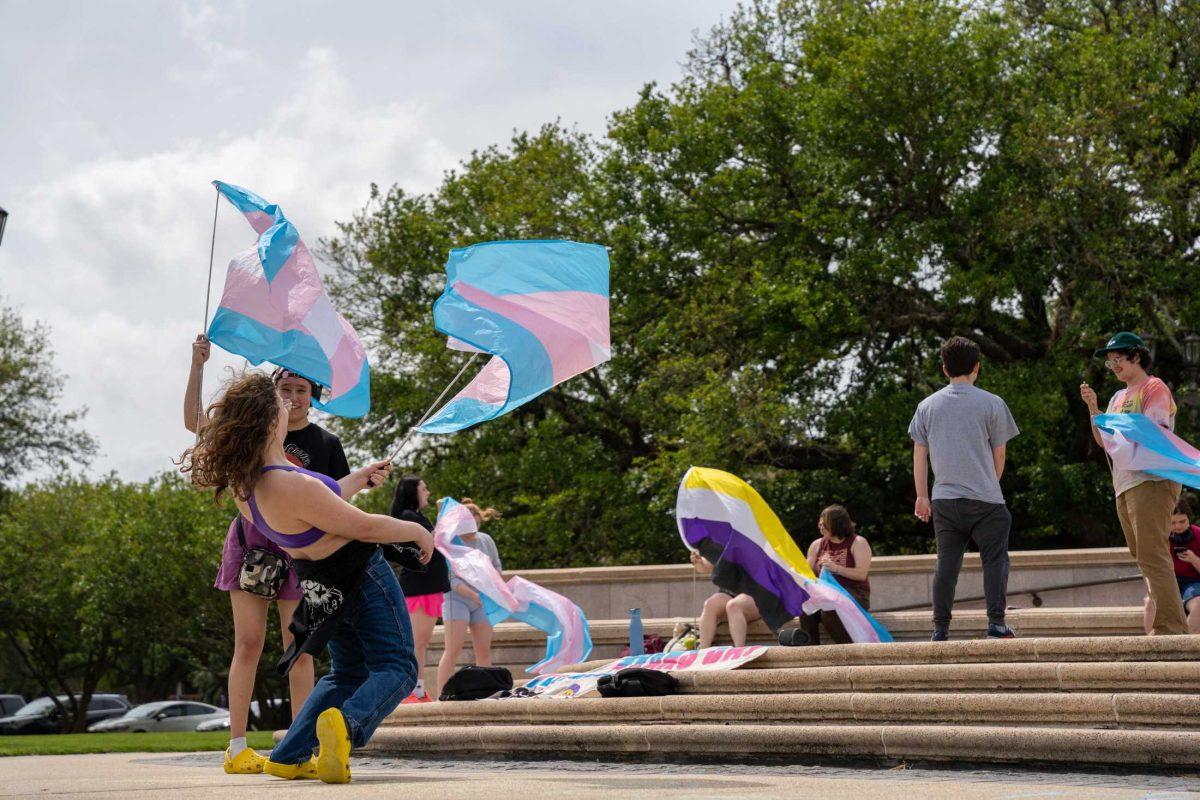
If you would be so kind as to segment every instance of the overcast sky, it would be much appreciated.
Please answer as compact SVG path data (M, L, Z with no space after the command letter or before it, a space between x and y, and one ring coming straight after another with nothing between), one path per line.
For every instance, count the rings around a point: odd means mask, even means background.
M63 406L89 408L85 425L100 441L101 455L90 471L138 480L165 469L190 439L179 422L191 340L201 327L214 195L212 178L242 185L281 205L311 246L366 202L370 182L425 192L472 150L507 141L514 129L529 130L556 119L590 133L602 133L609 114L632 103L644 82L673 83L695 32L706 31L734 8L733 0L368 2L76 3L0 0L0 204L10 215L0 254L0 297L51 327L57 366L68 375ZM219 296L226 262L255 238L248 225L225 205L218 228L213 294ZM211 380L232 358L214 357L208 372Z

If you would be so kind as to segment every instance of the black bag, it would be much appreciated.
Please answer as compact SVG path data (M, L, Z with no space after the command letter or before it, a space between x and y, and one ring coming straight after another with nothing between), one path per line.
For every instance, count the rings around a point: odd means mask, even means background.
M439 699L443 701L476 700L489 697L499 692L511 690L514 684L511 672L505 667L485 667L468 665L457 671L446 683Z
M604 697L637 697L660 696L677 693L679 684L677 679L668 672L638 668L628 668L619 671L615 674L602 676L598 682L598 691Z
M270 600L276 598L291 567L290 560L264 548L247 548L243 530L243 518L239 515L235 524L238 539L242 552L242 562L239 572L239 588L243 591Z

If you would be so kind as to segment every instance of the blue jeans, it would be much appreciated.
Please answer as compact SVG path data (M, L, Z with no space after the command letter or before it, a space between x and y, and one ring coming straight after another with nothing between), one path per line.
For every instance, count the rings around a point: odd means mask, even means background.
M293 721L282 741L272 750L271 761L283 764L297 764L309 760L318 743L315 733L316 718L328 708L336 707L342 710L354 748L365 745L378 725L414 688L417 675L411 626L403 594L393 571L379 551L369 561L352 606L348 608L328 644L331 658L331 670L317 682L312 693Z

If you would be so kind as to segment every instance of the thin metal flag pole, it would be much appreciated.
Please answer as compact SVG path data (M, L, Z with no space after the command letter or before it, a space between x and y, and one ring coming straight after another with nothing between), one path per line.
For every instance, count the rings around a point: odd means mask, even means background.
M210 257L206 285L206 295L203 326L201 330L206 334L209 320L211 296L211 283L215 254L215 239L220 200L220 191L214 186L215 197L213 221L210 245ZM200 431L200 424L203 413L202 399L203 381L203 365L201 365L201 373L198 381L197 392L196 434L198 439Z
M404 439L391 455L389 460L394 462L404 447L409 441L416 430L427 421L449 391L458 381L479 355L477 350L442 391L422 416L416 424L409 429Z

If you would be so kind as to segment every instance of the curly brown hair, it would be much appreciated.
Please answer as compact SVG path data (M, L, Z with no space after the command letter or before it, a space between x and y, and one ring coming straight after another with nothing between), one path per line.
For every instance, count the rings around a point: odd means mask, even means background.
M262 471L265 449L273 437L282 401L271 378L261 372L248 372L229 380L221 397L208 407L208 422L202 428L194 446L184 451L179 461L181 473L189 473L194 485L213 489L218 502L227 489L238 499L244 501L248 499Z

